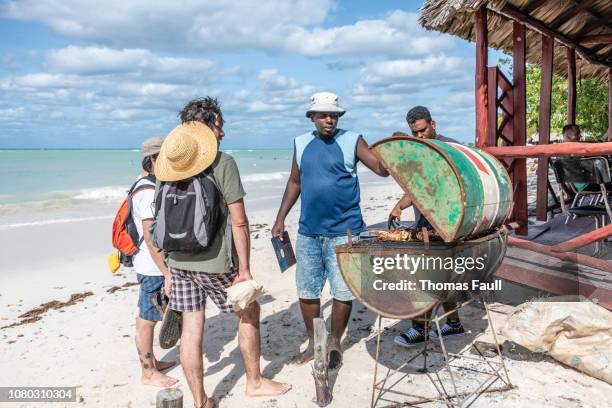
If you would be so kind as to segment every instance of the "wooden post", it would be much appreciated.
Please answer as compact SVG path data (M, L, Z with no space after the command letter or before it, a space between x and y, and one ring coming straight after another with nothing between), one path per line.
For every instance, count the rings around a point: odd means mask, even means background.
M608 141L612 141L612 68L610 68L609 71L609 92L608 113L608 119L609 123L607 133L607 139Z
M575 49L567 47L566 52L568 67L568 88L567 111L567 122L575 125L576 119L576 56Z
M172 388L168 389L164 389L160 390L157 394L156 403L156 408L183 408L183 394L181 390L177 388Z
M514 146L524 146L526 142L526 68L525 63L526 35L525 25L515 21L513 23L513 80L514 84L513 99L513 106L514 114L513 118L514 138ZM514 165L512 178L513 182L514 198L513 219L519 223L519 228L515 231L519 235L527 235L528 231L527 194L526 159L516 159Z
M497 146L497 133L498 129L497 116L497 92L498 84L497 77L499 68L495 67L488 67L487 72L488 76L487 83L488 104L487 108L488 112L488 137L487 146Z
M487 13L486 5L483 5L475 14L474 19L476 42L475 86L476 131L476 146L480 148L487 146L488 122L487 80L488 48Z
M549 144L550 140L551 99L554 44L552 37L542 35L542 61L539 118L539 145ZM547 221L548 191L548 158L544 157L538 158L537 181L537 190L536 219L539 221Z
M315 383L317 404L321 407L324 407L330 404L332 400L332 395L328 379L328 361L327 338L327 333L325 325L325 321L321 318L313 318L314 336L314 362L312 375L313 375Z

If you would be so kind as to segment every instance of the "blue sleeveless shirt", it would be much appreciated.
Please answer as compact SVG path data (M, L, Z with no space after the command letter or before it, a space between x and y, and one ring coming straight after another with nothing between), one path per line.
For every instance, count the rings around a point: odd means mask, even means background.
M327 140L317 137L316 131L310 132L297 137L294 142L296 160L300 173L301 199L301 212L298 233L308 236L320 236L333 237L346 235L349 229L356 234L360 233L365 227L360 209L360 191L358 179L356 172L357 157L356 152L357 144L362 135L337 128L335 135Z

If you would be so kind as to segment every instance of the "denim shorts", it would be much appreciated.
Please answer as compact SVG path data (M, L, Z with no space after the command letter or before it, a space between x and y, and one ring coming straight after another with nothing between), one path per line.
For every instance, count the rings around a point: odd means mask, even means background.
M154 297L157 296L157 292L163 291L164 283L164 276L152 276L137 274L137 279L140 285L138 304L139 310L139 317L144 320L155 321L162 321L162 313L157 307L154 302Z
M347 287L343 279L338 265L334 247L342 244L346 244L348 240L346 236L333 237L315 236L314 237L298 234L296 245L296 254L297 262L296 281L298 297L302 299L319 299L326 280L329 280L332 298L342 301L349 301L354 299L354 297Z

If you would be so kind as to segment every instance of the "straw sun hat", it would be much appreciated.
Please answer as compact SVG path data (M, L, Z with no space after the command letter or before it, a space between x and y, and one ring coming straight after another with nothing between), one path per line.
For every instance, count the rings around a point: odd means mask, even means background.
M198 174L210 166L214 161L216 157L218 149L218 142L212 130L202 123L193 121L183 123L170 132L163 142L155 167L155 177L161 181L176 181L186 179Z

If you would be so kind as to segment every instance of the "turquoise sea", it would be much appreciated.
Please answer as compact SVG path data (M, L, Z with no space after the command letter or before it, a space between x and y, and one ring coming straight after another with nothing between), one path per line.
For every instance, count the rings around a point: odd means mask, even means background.
M127 190L140 173L142 156L138 149L130 150L0 150L0 228L71 221L72 220L111 217L124 197ZM235 157L247 195L245 199L248 210L278 208L290 170L293 150L258 149L254 150L224 150ZM361 183L379 183L379 179L366 169L359 172Z

